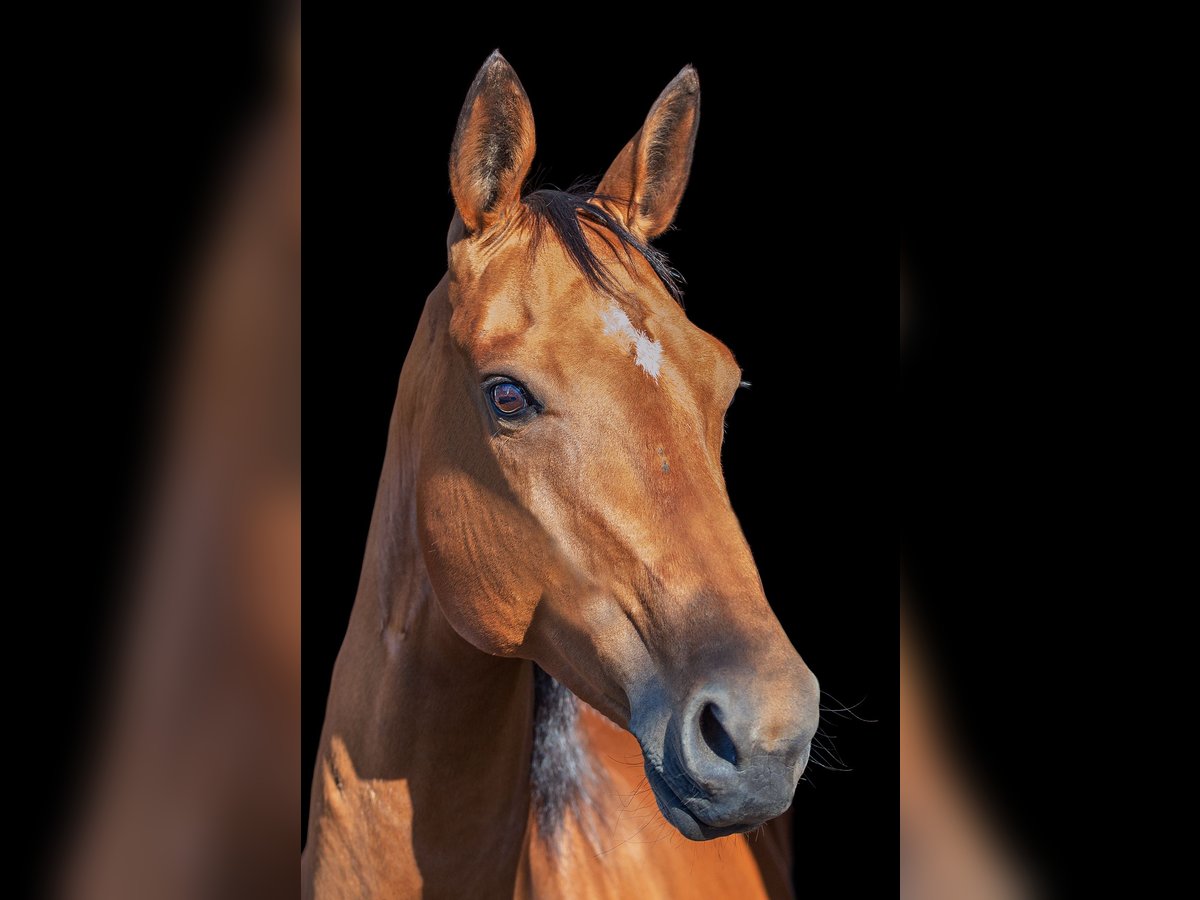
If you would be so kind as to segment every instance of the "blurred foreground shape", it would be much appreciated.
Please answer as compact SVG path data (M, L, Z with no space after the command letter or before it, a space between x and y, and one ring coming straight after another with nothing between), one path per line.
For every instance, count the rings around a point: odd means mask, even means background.
M64 846L50 857L48 892L71 898L222 898L291 896L298 871L295 837L299 821L300 411L300 49L299 11L293 11L276 52L277 85L232 163L182 296L185 304L152 436L156 443L129 592L132 601L109 654L117 673L115 695L106 702L92 770Z

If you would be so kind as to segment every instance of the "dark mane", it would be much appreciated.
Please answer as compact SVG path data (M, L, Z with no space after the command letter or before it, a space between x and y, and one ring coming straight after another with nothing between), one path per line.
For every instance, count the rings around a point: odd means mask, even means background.
M595 253L584 232L585 226L602 234L615 251L623 251L628 261L632 261L632 254L637 253L647 262L674 299L681 304L680 273L670 266L665 254L637 238L614 216L594 201L600 199L608 199L576 186L566 191L547 189L536 190L524 196L523 203L532 215L535 232L535 245L546 227L550 229L589 283L602 290L616 291L617 285L608 269Z
M532 804L540 837L554 845L560 829L568 813L572 813L587 834L587 819L583 805L587 802L588 788L596 776L585 753L577 730L579 713L577 697L534 663L534 733L530 775Z

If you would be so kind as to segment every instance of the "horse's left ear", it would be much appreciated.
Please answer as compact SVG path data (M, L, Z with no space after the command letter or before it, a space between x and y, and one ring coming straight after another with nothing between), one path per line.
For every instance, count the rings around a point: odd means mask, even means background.
M469 91L460 114L451 150L450 177L452 192L464 226L471 233L481 232L503 217L506 211L519 201L521 188L530 169L535 149L534 123L529 99L514 70L497 49L479 71Z
M664 90L651 109L643 126L622 150L602 180L596 192L634 234L646 241L664 232L672 221L683 194L690 171L700 112L699 80L695 69L689 65L684 68Z

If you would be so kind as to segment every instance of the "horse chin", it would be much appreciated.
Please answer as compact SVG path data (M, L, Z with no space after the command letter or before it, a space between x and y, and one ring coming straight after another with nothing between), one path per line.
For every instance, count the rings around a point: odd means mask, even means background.
M647 758L645 769L649 783L653 791L658 807L664 818L685 837L694 841L704 841L753 830L760 823L754 823L720 826L710 826L697 817L685 804L660 771Z

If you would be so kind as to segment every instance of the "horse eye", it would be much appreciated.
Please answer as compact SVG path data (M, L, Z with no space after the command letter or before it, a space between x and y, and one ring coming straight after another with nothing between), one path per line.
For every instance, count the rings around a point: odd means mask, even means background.
M505 417L513 417L528 408L529 402L524 390L514 382L501 382L492 386L489 391L491 402L498 415Z

